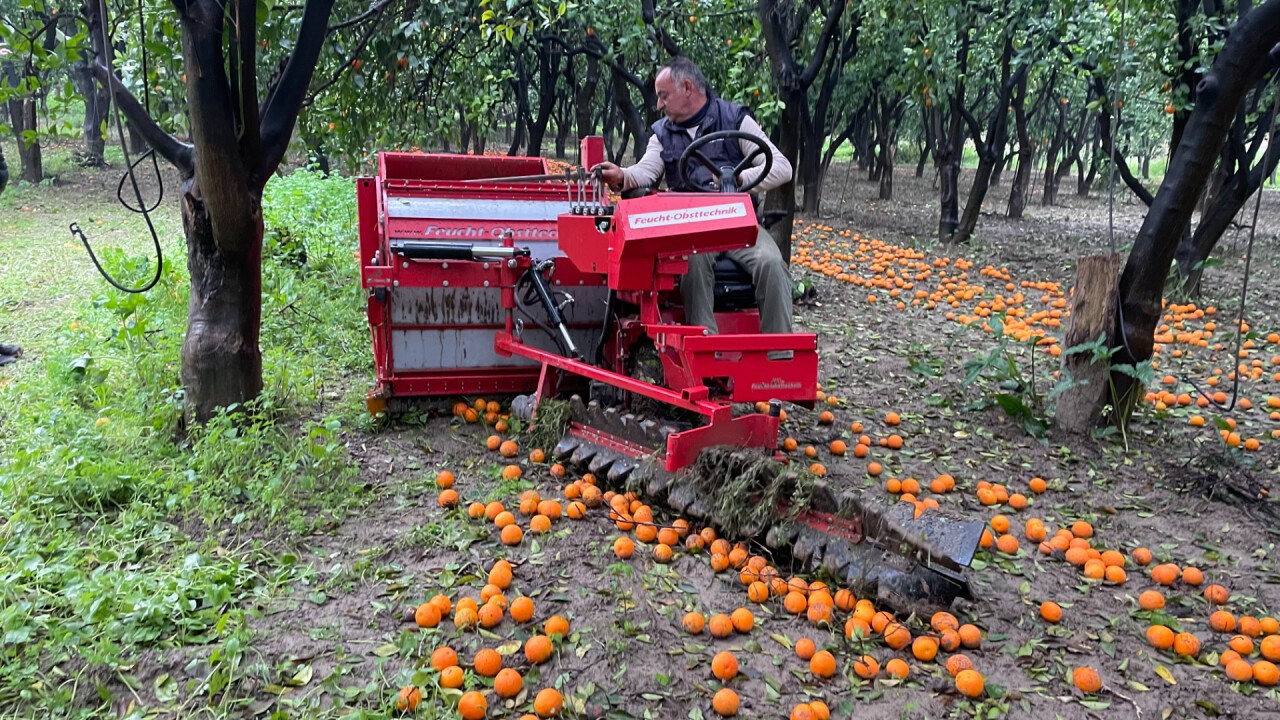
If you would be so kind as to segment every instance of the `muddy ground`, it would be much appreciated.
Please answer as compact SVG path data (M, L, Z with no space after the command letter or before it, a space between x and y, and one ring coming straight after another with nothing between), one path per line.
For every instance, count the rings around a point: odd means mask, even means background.
M618 561L610 547L619 533L602 508L506 549L492 523L466 518L467 502L499 500L512 510L526 487L563 500L563 484L520 452L523 481L499 482L500 457L483 449L489 431L448 416L347 434L348 448L377 499L328 533L296 540L302 560L315 566L315 575L267 608L255 623L257 660L240 687L260 714L283 708L293 715L341 714L344 705L387 711L396 689L414 680L428 688L420 717L450 717L454 697L433 688L437 674L423 667L434 648L448 644L466 664L480 647L497 647L524 676L525 693L505 706L488 690L490 717L515 717L531 710L534 692L552 685L564 692L567 717L713 718L711 657L723 649L736 654L743 675L728 684L742 697L741 718L785 718L795 703L821 698L838 718L1018 717L1047 718L1280 717L1278 691L1228 681L1216 660L1230 637L1208 628L1209 607L1198 591L1179 582L1169 589L1165 620L1197 634L1204 645L1198 662L1154 650L1142 638L1151 618L1134 599L1153 585L1144 569L1130 565L1123 586L1084 580L1077 568L1039 552L1020 530L1026 519L1037 516L1052 530L1084 518L1096 529L1095 546L1126 551L1145 545L1161 561L1197 566L1231 591L1230 612L1261 617L1280 613L1280 574L1276 570L1277 501L1247 501L1227 489L1252 481L1274 484L1280 440L1273 440L1264 398L1280 393L1269 359L1280 350L1259 337L1255 355L1267 365L1261 381L1242 383L1254 410L1140 409L1125 435L1068 436L1052 426L1039 438L993 403L1004 379L990 374L965 386L965 362L987 355L997 342L983 331L946 319L943 309L866 303L867 290L795 267L795 275L816 283L816 301L797 308L799 328L821 334L821 384L839 399L834 426L818 426L815 413L793 409L785 432L816 448L836 487L856 487L883 499L883 478L955 476L958 490L939 499L945 511L984 521L1002 511L1010 516L1022 546L1014 557L982 550L970 574L977 600L957 602L951 612L984 630L982 647L965 651L986 679L988 695L975 701L959 697L941 664L920 662L873 639L858 647L843 638L843 616L831 630L787 614L776 597L763 606L750 603L735 573L714 574L705 556L679 552L669 566L653 562L644 544L629 561ZM933 242L937 202L930 178L916 179L900 168L894 202L876 201L876 185L855 177L835 212L844 176L839 166L827 191L826 215L805 218L797 237L823 248L846 229L935 257L962 257L972 262L971 282L985 264L1008 269L1012 281L1054 281L1070 287L1075 258L1107 249L1106 197L1078 198L1065 187L1060 206L1042 209L1036 196L1020 222L1004 219L1008 183L994 188L973 245L953 252ZM478 597L486 570L501 556L516 565L510 597L529 595L537 604L534 625L505 621L491 631L458 633L450 622L421 632L402 613L437 594ZM1224 240L1223 266L1210 271L1199 306L1216 305L1224 351L1196 353L1157 371L1200 382L1231 353L1230 325L1240 288L1244 235ZM1248 322L1263 335L1278 330L1275 227L1280 197L1267 193L1250 284ZM748 606L757 618L753 631L720 640L683 633L679 621L688 610L727 613ZM553 613L569 618L572 630L549 662L535 668L510 641L523 641ZM1012 350L1037 417L1050 417L1051 356ZM980 506L973 491L983 479L1023 493L1036 476L1049 480L1049 490L1021 512ZM906 438L902 451L873 446L870 459L832 458L825 445L837 436L856 441L848 426L856 420L875 441L893 431ZM908 659L912 673L906 681L856 679L849 664L862 653ZM840 668L834 680L817 681L790 647L802 636L834 650ZM1211 420L1231 416L1262 445L1256 452L1225 448ZM1125 196L1116 206L1116 242L1123 251L1141 223L1142 207ZM433 478L445 468L457 474L462 506L453 512L438 506ZM1071 686L1071 671L1079 665L1096 668L1105 685L1089 696ZM1046 599L1066 608L1061 625L1048 626L1036 609ZM1211 418L1205 429L1187 425L1193 411ZM869 460L886 465L880 479L866 475ZM883 421L887 411L901 414L902 424L891 430ZM927 619L909 618L913 635L927 632ZM469 690L493 683L467 673ZM306 681L286 684L304 666ZM177 662L165 670L183 676Z

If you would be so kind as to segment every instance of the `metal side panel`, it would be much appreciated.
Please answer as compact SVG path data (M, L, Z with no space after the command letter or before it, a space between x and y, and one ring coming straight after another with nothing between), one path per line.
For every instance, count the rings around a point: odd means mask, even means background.
M458 329L438 330L393 330L390 337L394 372L406 372L424 370L493 368L504 367L532 367L538 365L535 361L517 356L503 357L494 352L495 329L478 328L465 330ZM526 326L523 339L529 346L552 352L558 352L554 340L540 329ZM588 352L593 350L599 334L599 329L582 328L571 331L571 335L581 351Z
M452 287L442 288L399 287L390 292L390 312L392 325L475 325L502 326L506 320L501 303L501 290L497 288ZM600 286L553 286L553 290L568 292L576 301L563 310L569 324L603 324L608 288ZM542 317L540 310L534 309L535 317Z
M501 290L497 288L475 288L459 287L437 288L401 288L394 288L390 294L390 312L392 325L482 325L500 326L504 323L505 314L501 304Z

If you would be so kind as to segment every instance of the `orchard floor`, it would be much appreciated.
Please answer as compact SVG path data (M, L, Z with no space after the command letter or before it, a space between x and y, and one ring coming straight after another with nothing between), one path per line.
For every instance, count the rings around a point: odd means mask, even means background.
M998 367L965 386L966 362L986 356L997 345L991 334L946 318L943 306L894 308L886 291L871 305L866 288L797 267L796 276L816 283L816 301L796 309L800 327L820 334L822 386L838 400L830 427L816 424L816 413L793 411L785 432L815 449L835 485L886 497L884 478L955 476L956 491L938 498L945 511L984 521L1006 513L1021 546L1014 556L983 550L971 574L977 600L958 603L952 612L983 630L981 647L964 651L986 678L988 695L975 701L960 697L940 662L920 662L874 638L858 645L844 639L844 613L827 629L785 612L780 598L751 604L735 572L715 574L706 557L678 550L671 564L657 564L643 543L632 560L618 561L611 548L619 532L601 507L580 521L562 520L511 549L500 544L494 523L467 518L468 503L499 501L514 511L525 488L565 503L564 485L520 451L521 482L499 482L502 457L484 449L489 430L448 417L350 437L351 452L382 498L328 535L307 539L320 587L338 580L317 606L302 587L262 619L259 649L276 665L295 658L327 681L285 692L278 705L327 707L345 692L380 691L385 699L410 681L434 687L438 674L423 668L435 647L450 645L468 668L466 688L484 691L494 718L528 713L538 689L559 687L569 717L713 718L711 657L724 649L737 655L741 675L727 684L741 696L743 718L786 717L795 703L821 698L838 718L1041 717L1280 717L1278 691L1228 681L1217 659L1231 636L1209 630L1210 608L1198 590L1179 581L1164 590L1168 607L1156 614L1138 609L1136 597L1154 586L1147 569L1129 564L1123 586L1084 579L1079 568L1040 553L1023 533L1024 521L1038 517L1052 531L1081 519L1092 523L1100 549L1150 548L1157 561L1201 568L1207 580L1230 588L1230 612L1261 617L1280 612L1276 502L1245 502L1225 486L1273 482L1279 453L1265 398L1280 394L1266 334L1276 330L1274 219L1280 200L1268 193L1251 283L1248 323L1261 334L1248 357L1263 360L1262 380L1240 385L1253 410L1141 407L1124 436L1076 437L1053 429L1036 438L995 404ZM931 241L937 203L930 181L899 177L895 202L875 201L876 185L854 180L840 214L805 218L796 235L819 252L844 238L843 230L921 252L926 263L952 256L973 263L966 280L987 289L953 312L971 312L976 301L1014 293L978 271L988 265L1008 271L1008 281L1024 293L1028 314L1050 306L1022 281L1070 287L1075 258L1107 248L1107 203L1066 194L1057 208L1031 206L1021 222L1002 217L1007 184L995 189L974 244L951 256ZM457 632L451 622L420 632L404 613L436 594L479 597L488 567L504 556L516 566L509 596L528 595L537 605L533 624L505 621L488 632ZM1219 352L1199 348L1157 370L1176 377L1175 393L1194 392L1233 349L1230 327L1239 292L1242 239L1226 241L1223 267L1212 270L1201 304L1217 306ZM524 694L504 703L469 668L470 657L483 647L497 648L524 677ZM728 613L741 606L755 613L754 630L723 639L689 635L680 628L685 612ZM1022 380L1035 385L1024 397L1039 417L1053 383L1054 357L1015 346L1009 348ZM1198 662L1155 650L1143 638L1153 619L1196 634L1204 644ZM980 505L974 489L982 479L1028 495L1028 481L1046 477L1050 489L1021 511ZM532 666L521 645L553 613L566 617L573 628L547 663ZM791 648L803 636L831 649L839 663L836 678L818 681ZM894 656L909 661L907 680L857 678L851 662L865 652L884 664ZM1227 449L1212 420L1233 417L1243 437L1259 437L1261 450ZM873 441L869 458L831 457L829 441L857 442L856 421ZM1122 202L1116 207L1116 238L1122 249L1141 223L1140 207ZM438 507L433 477L446 468L457 475L458 511ZM1103 691L1088 696L1071 686L1072 669L1093 666L1103 679ZM1037 612L1045 599L1061 603L1065 618L1052 627ZM424 707L453 700L458 694L427 689ZM905 618L913 635L928 634L928 618ZM897 452L877 445L892 432L906 439ZM866 474L870 460L885 466L879 479ZM1193 412L1211 420L1204 428L1187 424ZM856 264L862 278L874 275L866 259ZM898 427L884 425L888 411L902 416ZM834 206L840 182L832 181L827 206ZM938 273L916 286L933 292Z
M1229 588L1227 611L1262 618L1280 613L1277 500L1247 501L1229 489L1274 484L1280 452L1266 398L1279 395L1280 346L1265 337L1280 330L1276 233L1280 197L1266 194L1250 280L1247 319L1255 338L1244 363L1261 360L1261 377L1239 385L1252 409L1141 406L1125 433L1067 436L1051 423L1054 359L1043 346L1000 341L971 319L980 301L1049 312L1071 285L1075 259L1108 248L1106 195L1084 199L1064 191L1058 207L1041 208L1034 196L1023 221L1004 219L1008 180L993 190L973 244L957 250L937 246L936 190L900 167L894 202L878 201L875 184L852 179L836 212L845 172L834 167L824 209L797 224L796 278L812 282L817 293L795 311L800 329L819 333L822 388L837 399L832 425L819 425L817 413L791 408L784 432L814 449L834 485L889 500L884 480L954 475L956 491L936 496L943 512L984 521L1007 515L1020 546L1015 555L981 550L970 574L977 600L951 608L960 621L982 628L981 647L962 650L985 677L987 693L977 700L959 696L941 662L922 662L874 637L858 643L844 638L845 612L824 628L784 611L780 597L752 604L736 572L713 573L706 555L677 550L670 564L657 563L644 543L624 562L611 549L619 531L600 507L579 521L560 519L544 534L529 533L529 518L515 513L526 534L518 547L503 546L493 523L467 518L468 503L498 501L514 511L526 488L565 503L565 482L527 459L529 446L510 462L484 448L490 430L449 417L404 420L378 430L347 429L344 439L375 499L323 534L286 539L306 568L292 592L272 600L254 621L253 662L231 689L254 716L342 717L359 708L374 718L389 714L397 688L417 683L425 696L417 717L452 718L459 691L441 690L427 659L441 645L458 651L466 689L485 692L491 717L520 717L543 687L557 687L565 698L565 718L711 718L714 693L725 684L741 696L740 718L786 718L796 703L822 699L836 718L1280 717L1280 691L1227 680L1218 659L1232 635L1210 630L1207 600L1181 580L1164 589L1130 559L1123 585L1084 579L1079 568L1039 551L1023 532L1026 520L1038 517L1050 531L1089 521L1098 549L1150 548L1157 561L1201 568L1206 580ZM1226 238L1197 305L1217 312L1197 318L1189 307L1176 332L1206 331L1209 348L1169 342L1162 349L1153 392L1233 391L1229 380L1206 386L1216 367L1230 373L1246 234ZM529 596L536 606L533 623L505 620L489 630L459 632L450 620L421 631L404 613L436 595L479 597L489 568L501 557L515 565L508 597ZM143 651L135 668L137 709L160 706L154 694L165 674L179 682L207 673L207 650L176 648ZM914 252L932 273L893 299L887 289L838 280L801 265L826 252L843 254L841 273L884 284L887 269L902 279ZM496 648L523 677L524 692L504 703L470 665L480 648ZM688 612L725 613L750 608L755 628L723 639L684 633L680 620ZM1194 633L1204 645L1197 661L1152 648L1143 638L1153 621ZM553 614L567 618L571 627L548 662L534 666L524 658L523 644ZM804 636L833 651L836 677L818 680L791 648ZM909 662L906 680L857 678L851 663L862 654ZM1032 498L1025 510L982 506L975 493L981 480ZM1123 200L1116 204L1116 241L1122 253L1142 221L1142 206ZM912 304L916 290L935 292L945 272L960 306ZM456 473L459 509L440 508L434 478L442 469ZM713 678L710 659L720 650L736 654L741 674L727 684ZM853 446L862 434L871 438L869 458L834 457L827 447L836 438ZM1257 438L1259 450L1227 447L1214 424L1230 417L1242 439ZM1104 689L1088 696L1071 684L1072 669L1096 668ZM1168 599L1160 613L1140 610L1137 595L1155 587ZM1029 416L1013 418L997 403L998 395L1017 395ZM1037 610L1048 599L1064 607L1062 623L1048 625ZM931 634L928 618L902 618L914 636ZM511 462L524 470L519 482L500 481L501 468ZM964 382L971 366L1002 348L975 380ZM357 403L368 385L358 378L344 402ZM1033 476L1049 481L1042 496L1027 491ZM878 444L895 432L904 439L899 451ZM1027 332L1060 335L1062 329L1030 324ZM867 474L871 461L884 466L878 478ZM1209 421L1202 428L1188 423L1196 413ZM899 426L885 424L890 411L902 417ZM194 716L197 700L175 716Z

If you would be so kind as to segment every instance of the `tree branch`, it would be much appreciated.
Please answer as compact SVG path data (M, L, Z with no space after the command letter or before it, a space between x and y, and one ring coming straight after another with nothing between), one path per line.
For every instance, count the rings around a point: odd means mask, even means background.
M807 89L813 82L826 57L828 46L841 20L845 7L845 3L835 0L835 10L828 15L823 27L815 50L808 66L800 75L799 80L801 89Z
M193 146L182 142L161 128L126 87L98 61L91 66L94 77L107 88L130 124L143 138L154 151L177 168L184 178L193 175L195 154Z
M326 35L330 35L345 28L353 26L363 22L371 17L380 16L385 9L398 0L380 0L376 4L372 5L369 9L359 15L331 26L327 30Z
M257 38L256 0L237 0L236 13L239 74L239 95L236 99L243 125L240 146L247 165L251 167L261 155L261 131L258 98L256 53Z
M1125 183L1146 206L1150 207L1154 200L1154 196L1133 174L1126 159L1119 149L1114 147L1114 141L1111 130L1111 106L1114 101L1109 97L1104 81L1099 77L1093 74L1092 79L1096 92L1102 100L1098 107L1098 127L1102 146L1107 149L1108 157L1114 160L1115 168Z
M339 66L330 78L314 90L309 92L302 104L309 107L322 92L337 82L352 64L366 46L372 35L378 29L381 16L396 0L381 0L361 15L328 28L326 32L326 37L337 31L362 22L370 17L374 17L375 21L369 25L351 52ZM466 30L459 35L466 36Z
M662 28L655 23L656 14L653 0L641 0L642 20L662 48L672 57L678 56L683 54L675 40Z
M261 162L257 169L256 181L264 186L283 158L324 43L328 20L335 0L307 0L294 50L282 74L270 92L262 117L262 138L263 150Z

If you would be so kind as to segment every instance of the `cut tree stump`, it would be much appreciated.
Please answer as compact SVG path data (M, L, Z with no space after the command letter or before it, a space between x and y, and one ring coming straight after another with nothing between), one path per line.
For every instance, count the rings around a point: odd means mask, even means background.
M1107 348L1114 347L1119 277L1121 259L1118 253L1079 258L1068 323L1062 345L1064 350L1102 338ZM1068 354L1064 352L1061 358L1062 376L1074 378L1074 384L1058 396L1055 418L1058 425L1069 432L1086 433L1102 423L1104 408L1111 403L1108 360L1102 358L1095 363L1092 351Z

